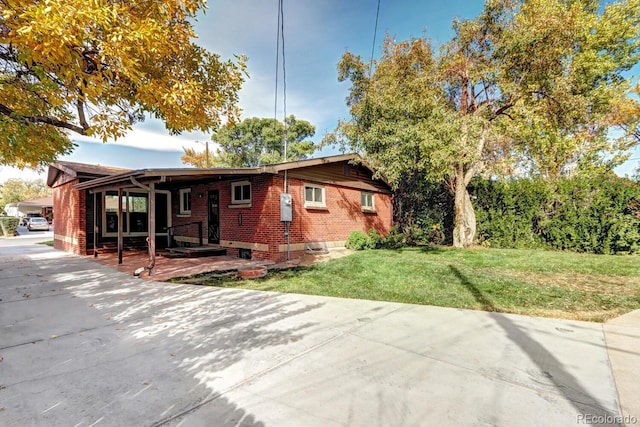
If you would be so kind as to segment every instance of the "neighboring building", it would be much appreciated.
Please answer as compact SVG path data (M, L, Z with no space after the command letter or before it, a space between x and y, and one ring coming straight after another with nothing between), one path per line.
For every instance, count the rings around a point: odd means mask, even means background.
M53 216L53 198L50 196L42 198L28 200L20 202L7 204L4 209L7 215L21 218L29 214L40 214L41 216L51 220Z
M310 250L343 246L350 232L354 230L368 231L373 228L383 235L388 234L392 221L391 189L383 180L373 179L374 172L356 155L342 155L252 168L170 169L123 170L66 162L50 164L47 184L54 189L54 244L56 248L85 255L106 245L114 245L120 234L125 245L145 245L145 239L153 239L153 246L160 248L170 245L218 246L226 249L229 254L245 258L279 260L298 256ZM290 194L290 202L282 198L283 193ZM290 215L291 222L282 222Z

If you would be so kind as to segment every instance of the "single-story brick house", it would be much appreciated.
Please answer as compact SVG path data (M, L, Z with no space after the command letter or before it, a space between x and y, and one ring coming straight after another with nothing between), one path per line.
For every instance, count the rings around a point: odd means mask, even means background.
M117 244L120 252L123 246L148 242L151 249L173 245L214 246L226 249L227 253L238 257L279 261L300 255L309 250L343 246L350 232L354 230L368 231L373 228L383 235L390 231L392 220L392 195L390 186L382 180L373 178L375 172L356 155L349 154L250 168L193 168L128 170L60 161L49 166L47 184L53 188L54 222L54 248L84 255L94 253L102 247Z

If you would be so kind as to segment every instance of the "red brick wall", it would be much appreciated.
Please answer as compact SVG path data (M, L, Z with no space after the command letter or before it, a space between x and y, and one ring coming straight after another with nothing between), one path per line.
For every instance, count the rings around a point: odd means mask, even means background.
M279 251L279 246L286 243L284 224L280 220L280 195L283 191L283 178L279 176L261 175L250 178L252 194L251 199L251 208L231 208L231 182L225 182L192 186L191 217L181 217L177 215L179 209L178 190L174 191L172 195L173 225L183 224L194 221L203 220L203 240L207 243L208 191L218 189L219 195L221 240L268 245L268 251L252 249L252 254L255 259L284 260L287 253ZM313 182L294 179L289 179L289 188L293 201L293 219L290 229L290 243L319 242L340 242L346 240L350 232L357 230L367 232L371 227L383 235L388 234L392 223L391 195L380 193L374 193L376 213L364 213L361 209L361 190L334 186L324 184L327 209L316 209L304 208L304 184ZM197 237L197 225L177 229L176 234L184 236ZM238 248L227 247L229 255L238 255ZM292 258L301 255L303 251L293 251ZM242 224L238 223L240 214L242 218Z
M308 242L313 241L344 241L352 231L357 230L367 232L372 228L384 235L388 234L392 223L391 196L380 193L374 193L375 214L362 212L361 205L361 196L362 190L334 186L295 179L297 180L289 180L289 191L292 195L294 208L294 215L292 223L292 237L296 235L296 241ZM325 186L326 209L304 208L304 187L305 183Z
M82 255L86 255L86 192L73 189L72 186L79 181L75 180L53 188L53 200L54 222L53 226L54 238L54 248Z

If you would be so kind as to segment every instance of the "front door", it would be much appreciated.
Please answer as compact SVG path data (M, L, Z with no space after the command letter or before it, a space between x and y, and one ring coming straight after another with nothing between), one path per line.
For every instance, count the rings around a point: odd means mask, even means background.
M211 190L208 194L208 242L214 244L220 244L220 221L219 198L219 194L218 190Z

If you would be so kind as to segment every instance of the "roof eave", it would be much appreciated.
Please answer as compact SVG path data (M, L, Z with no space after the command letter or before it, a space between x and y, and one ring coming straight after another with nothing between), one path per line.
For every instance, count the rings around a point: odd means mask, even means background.
M233 169L221 168L210 168L208 169L147 169L131 171L126 173L108 176L109 177L99 178L74 185L74 189L85 190L102 190L108 188L128 187L133 185L132 178L140 182L163 182L169 180L174 177L191 177L195 179L200 179L208 177L232 176L237 175L258 175L264 172L259 168L237 168Z

